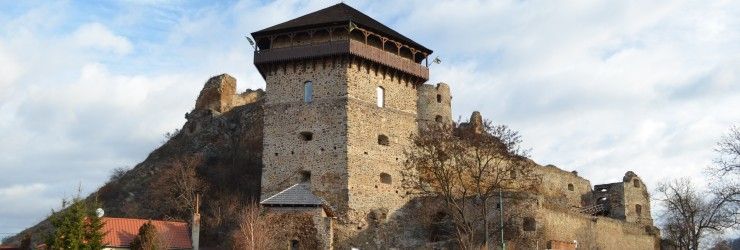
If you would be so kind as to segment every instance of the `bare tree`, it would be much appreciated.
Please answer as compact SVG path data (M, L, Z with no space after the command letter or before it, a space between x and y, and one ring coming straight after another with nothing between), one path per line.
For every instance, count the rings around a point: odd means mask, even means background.
M159 177L150 184L150 188L152 191L153 197L159 199L149 201L153 207L158 210L165 216L179 219L188 218L195 210L195 204L196 194L205 192L207 188L206 182L198 175L197 168L202 161L201 156L192 156L180 161L173 162L159 173Z
M259 204L253 202L246 206L240 215L237 229L232 234L235 249L241 249L254 250L267 249L270 247L269 242L270 238L268 234L268 223L260 208Z
M731 174L736 175L740 174L740 128L736 127L732 127L727 135L723 136L717 144L715 151L719 154L715 161L714 167L710 168L717 175Z
M731 202L732 197L727 194L714 192L700 192L693 185L689 179L683 178L673 181L659 184L657 188L657 200L661 202L665 209L663 215L664 223L663 227L666 238L672 241L681 249L688 249L697 250L705 237L711 234L721 233L726 229L737 227L738 207Z
M459 128L451 125L428 126L426 130L412 138L414 146L407 151L407 161L403 174L403 185L420 195L441 198L446 206L455 225L456 234L459 245L465 249L477 248L480 241L485 246L489 241L489 200L505 192L519 192L531 190L539 181L531 164L526 164L525 151L521 147L521 138L518 133L505 126L492 126L489 121L482 121L479 116L474 115L469 122ZM476 233L482 233L484 237L481 241L475 238Z

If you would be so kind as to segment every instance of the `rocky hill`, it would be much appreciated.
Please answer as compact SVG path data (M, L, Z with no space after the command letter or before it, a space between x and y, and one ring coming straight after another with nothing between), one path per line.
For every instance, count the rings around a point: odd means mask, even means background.
M259 198L262 161L262 99L265 93L260 89L236 93L236 79L223 73L208 80L198 98L194 109L186 115L187 121L182 128L168 135L168 140L132 169L115 173L108 182L94 193L89 195L87 199L96 199L101 202L107 216L189 221L194 207L195 194L201 194L201 206L202 222L201 245L221 248L228 240L229 233L235 226L238 213L244 205ZM41 242L49 227L48 221L44 221L5 241L17 242L21 235L32 234L34 242Z

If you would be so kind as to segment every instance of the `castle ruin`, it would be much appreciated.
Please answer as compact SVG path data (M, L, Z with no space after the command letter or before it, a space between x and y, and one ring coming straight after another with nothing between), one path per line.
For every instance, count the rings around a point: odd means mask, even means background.
M355 247L362 249L423 249L436 247L433 230L413 221L414 217L432 215L415 213L425 205L403 189L400 180L405 158L404 150L412 145L410 138L429 124L452 123L450 86L443 83L428 85L430 50L344 3L341 3L253 33L255 41L254 64L266 82L263 140L262 205L267 212L300 218L312 228L310 236L302 229L305 225L286 224L285 245L277 248L304 249L308 246L325 249L349 249ZM507 230L508 235L521 235L524 240L508 242L509 246L519 249L576 249L656 249L659 243L659 233L653 225L647 188L636 174L627 171L621 182L593 186L575 172L568 172L551 165L538 167L537 171L542 177L541 192L508 209L524 211L520 217L510 221L517 226ZM394 229L377 230L379 224L400 225ZM474 114L471 124L481 117ZM218 107L231 105L218 103Z

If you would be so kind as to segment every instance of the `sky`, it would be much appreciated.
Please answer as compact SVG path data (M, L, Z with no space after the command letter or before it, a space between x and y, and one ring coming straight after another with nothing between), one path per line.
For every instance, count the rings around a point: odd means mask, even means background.
M392 1L351 0L345 2L431 49L443 62L430 68L430 83L445 82L452 88L454 118L466 119L475 110L495 123L508 125L522 134L525 146L531 148L531 158L541 164L552 164L569 171L575 170L594 184L619 182L626 171L633 170L652 188L660 181L681 177L692 177L698 185L704 185L703 172L716 156L713 146L731 126L740 124L740 1L654 1L636 0L592 1L504 0L494 1L428 1L424 0ZM0 202L0 237L11 235L41 220L61 204L61 199L75 195L79 186L84 196L103 184L115 168L135 166L164 141L164 134L181 127L206 79L225 72L237 78L239 91L264 87L265 83L252 64L252 49L243 36L255 31L334 4L340 1L199 1L135 0L105 1L22 1L0 0Z

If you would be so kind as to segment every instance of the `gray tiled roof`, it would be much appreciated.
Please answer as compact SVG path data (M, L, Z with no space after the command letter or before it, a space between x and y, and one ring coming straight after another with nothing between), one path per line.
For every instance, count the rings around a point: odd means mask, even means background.
M311 206L320 206L325 203L323 199L313 194L310 190L310 185L306 183L300 183L292 186L260 202L260 204L265 205L288 205Z

